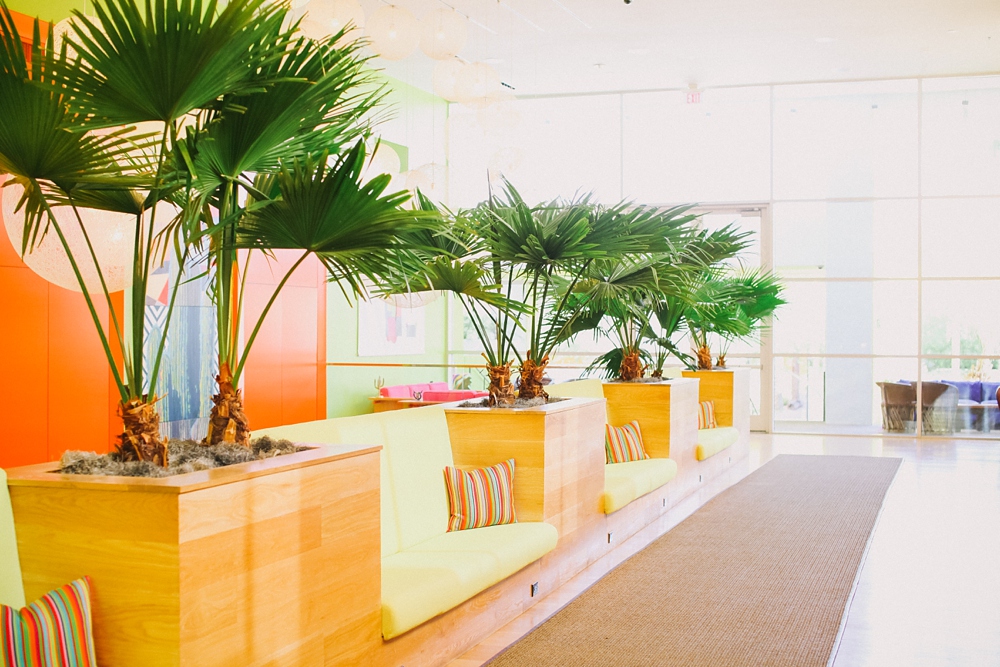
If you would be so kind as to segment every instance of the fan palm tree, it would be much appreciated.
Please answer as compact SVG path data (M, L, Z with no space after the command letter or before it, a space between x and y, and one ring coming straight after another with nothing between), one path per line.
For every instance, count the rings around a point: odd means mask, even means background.
M530 207L509 182L505 182L502 195L493 197L477 209L478 229L500 274L507 266L506 289L510 294L515 283L522 285L523 300L530 308L527 326L527 349L522 353L514 348L520 367L519 398L547 397L542 384L542 379L551 354L573 328L575 320L583 314L588 299L581 297L601 289L603 284L588 277L594 263L669 251L686 233L685 226L693 219L686 206L665 210L622 202L610 207L596 205L587 195L565 203L558 201ZM514 323L503 317L504 338L514 340Z
M356 295L365 296L368 292L367 283L389 282L406 263L414 234L440 229L441 217L431 212L403 207L410 197L408 192L384 193L390 181L390 175L381 175L365 182L366 151L363 139L359 141L330 168L326 153L281 164L273 179L269 199L250 204L235 230L234 249L267 252L278 250L296 251L297 257L280 280L255 323L241 353L232 368L232 383L238 383L253 344L268 313L282 289L297 268L311 256L316 256L326 269L330 280Z
M122 458L167 464L166 441L159 435L156 383L178 280L170 297L166 326L150 366L145 365L144 302L149 275L156 267L156 229L163 224L160 201L186 200L190 184L177 180L172 156L180 125L193 116L217 107L220 99L259 88L262 82L251 74L277 58L287 40L283 27L286 8L259 0L234 0L220 8L214 0L154 0L143 9L133 0L103 0L95 3L96 21L75 12L73 29L59 52L54 51L51 29L44 46L36 20L30 67L24 57L20 36L5 5L2 9L0 80L0 169L25 189L19 209L24 216L24 252L30 252L46 233L56 233L68 255L84 293L119 392L124 426L118 448ZM119 323L112 308L112 331L106 331L78 268L82 261L94 262L107 303L112 304L92 247L88 257L74 256L52 211L55 206L119 211L134 214L136 223L131 286L131 322ZM154 137L134 129L140 122L153 124ZM189 248L183 247L178 258L182 273ZM124 359L122 373L117 369L115 346ZM191 212L181 208L176 217L189 216Z
M482 345L489 378L489 402L490 406L514 404L516 396L511 380L511 369L514 352L514 337L506 333L521 326L518 318L531 312L527 305L502 292L502 277L509 269L493 258L471 220L470 212L453 213L445 208L440 208L418 191L419 208L441 214L445 222L441 231L433 232L424 231L410 237L412 263L399 273L397 278L384 286L383 293L392 294L435 290L453 294L461 305ZM503 323L513 324L506 328Z
M594 361L590 369L603 367L606 377L629 381L644 377L648 362L654 359L642 346L643 341L657 337L653 325L655 310L665 302L685 299L692 278L714 264L734 256L746 246L745 235L728 226L710 233L694 228L696 217L685 215L680 218L684 224L683 235L676 239L670 251L606 261L594 262L591 266L591 278L595 286L589 290L585 311L568 334L573 335L589 329L601 331L617 342L617 346ZM655 377L662 375L662 361L656 359Z
M658 346L661 358L673 353L691 370L709 370L713 368L710 335L717 335L722 339L724 348L720 353L720 366L725 367L725 352L734 340L751 338L760 331L765 321L785 302L781 295L783 287L773 274L759 270L735 270L720 263L703 270L687 283L687 295L664 298L654 309L655 320L662 330L649 338ZM691 357L679 350L672 339L686 327L689 333L695 357Z
M217 313L219 374L205 444L230 443L249 444L250 430L238 386L244 359L253 339L241 350L240 332L243 315L241 272L236 240L237 230L250 209L267 205L274 193L266 191L283 166L321 154L342 155L357 138L367 136L375 119L371 113L382 97L382 88L374 83L365 58L359 55L360 41L335 46L343 36L343 31L320 42L301 37L290 41L279 59L267 61L252 76L261 83L259 89L227 96L189 133L177 152L194 195L189 207L202 213L183 230L192 242L208 241L210 291Z

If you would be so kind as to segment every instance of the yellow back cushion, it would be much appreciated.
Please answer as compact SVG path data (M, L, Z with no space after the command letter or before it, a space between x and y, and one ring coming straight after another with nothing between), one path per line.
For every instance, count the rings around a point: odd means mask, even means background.
M396 520L399 538L399 549L405 549L447 532L449 515L449 507L443 468L454 465L446 417L442 407L430 406L380 413L385 430L388 471L396 505Z
M0 468L0 603L19 609L25 606L24 592L18 555L13 515L8 490L6 473Z
M603 381L599 379L585 379L553 384L545 387L546 393L554 397L561 397L604 398L603 387Z
M256 430L252 434L254 438L266 436L276 439L286 439L296 443L339 444L335 423L336 420L326 419Z

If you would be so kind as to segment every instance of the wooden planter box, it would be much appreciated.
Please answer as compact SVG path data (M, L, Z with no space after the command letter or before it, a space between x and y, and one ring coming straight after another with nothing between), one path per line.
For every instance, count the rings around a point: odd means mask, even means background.
M710 401L714 403L717 422L720 427L735 427L739 432L739 438L733 445L703 461L697 462L695 469L701 481L713 480L728 474L740 463L746 459L749 453L750 409L749 389L750 385L750 370L745 368L733 368L708 371L684 371L684 377L699 379L699 401Z
M29 601L76 578L89 574L93 582L94 626L97 658L101 667L217 667L355 665L370 663L380 643L380 574L379 447L319 446L309 451L246 464L158 479L77 476L52 473L56 463L9 470L9 483L26 596Z
M607 402L607 420L611 425L620 426L635 420L639 422L645 449L650 456L656 458L673 458L679 465L689 456L693 459L696 446L697 424L698 382L690 379L672 379L656 383L604 382L603 389Z
M749 433L750 413L749 383L750 379L750 370L745 368L732 368L707 371L683 371L683 377L698 379L700 384L698 401L713 401L715 405L715 414L719 426L734 426L741 432L741 439L747 438Z
M455 465L462 467L475 467L492 465L509 458L515 458L515 507L519 521L547 521L558 529L561 540L594 521L601 513L600 500L604 485L604 442L605 400L573 398L539 407L524 409L447 408L446 412Z

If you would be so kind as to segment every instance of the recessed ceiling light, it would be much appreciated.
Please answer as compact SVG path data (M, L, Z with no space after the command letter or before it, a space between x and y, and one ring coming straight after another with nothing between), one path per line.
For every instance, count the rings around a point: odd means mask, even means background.
M831 43L835 41L836 41L836 39L832 37L824 36L822 37L818 37L814 39L818 43Z

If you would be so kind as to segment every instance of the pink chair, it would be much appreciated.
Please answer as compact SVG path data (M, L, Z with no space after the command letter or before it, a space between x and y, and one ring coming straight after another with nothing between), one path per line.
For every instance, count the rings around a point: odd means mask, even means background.
M448 391L449 387L447 382L431 382L431 383L399 385L384 387L380 388L380 396L384 398L398 398L405 399L414 398L414 392L439 391Z
M422 401L449 402L473 399L488 396L489 391L465 390L453 390L449 391L430 390L423 392Z

